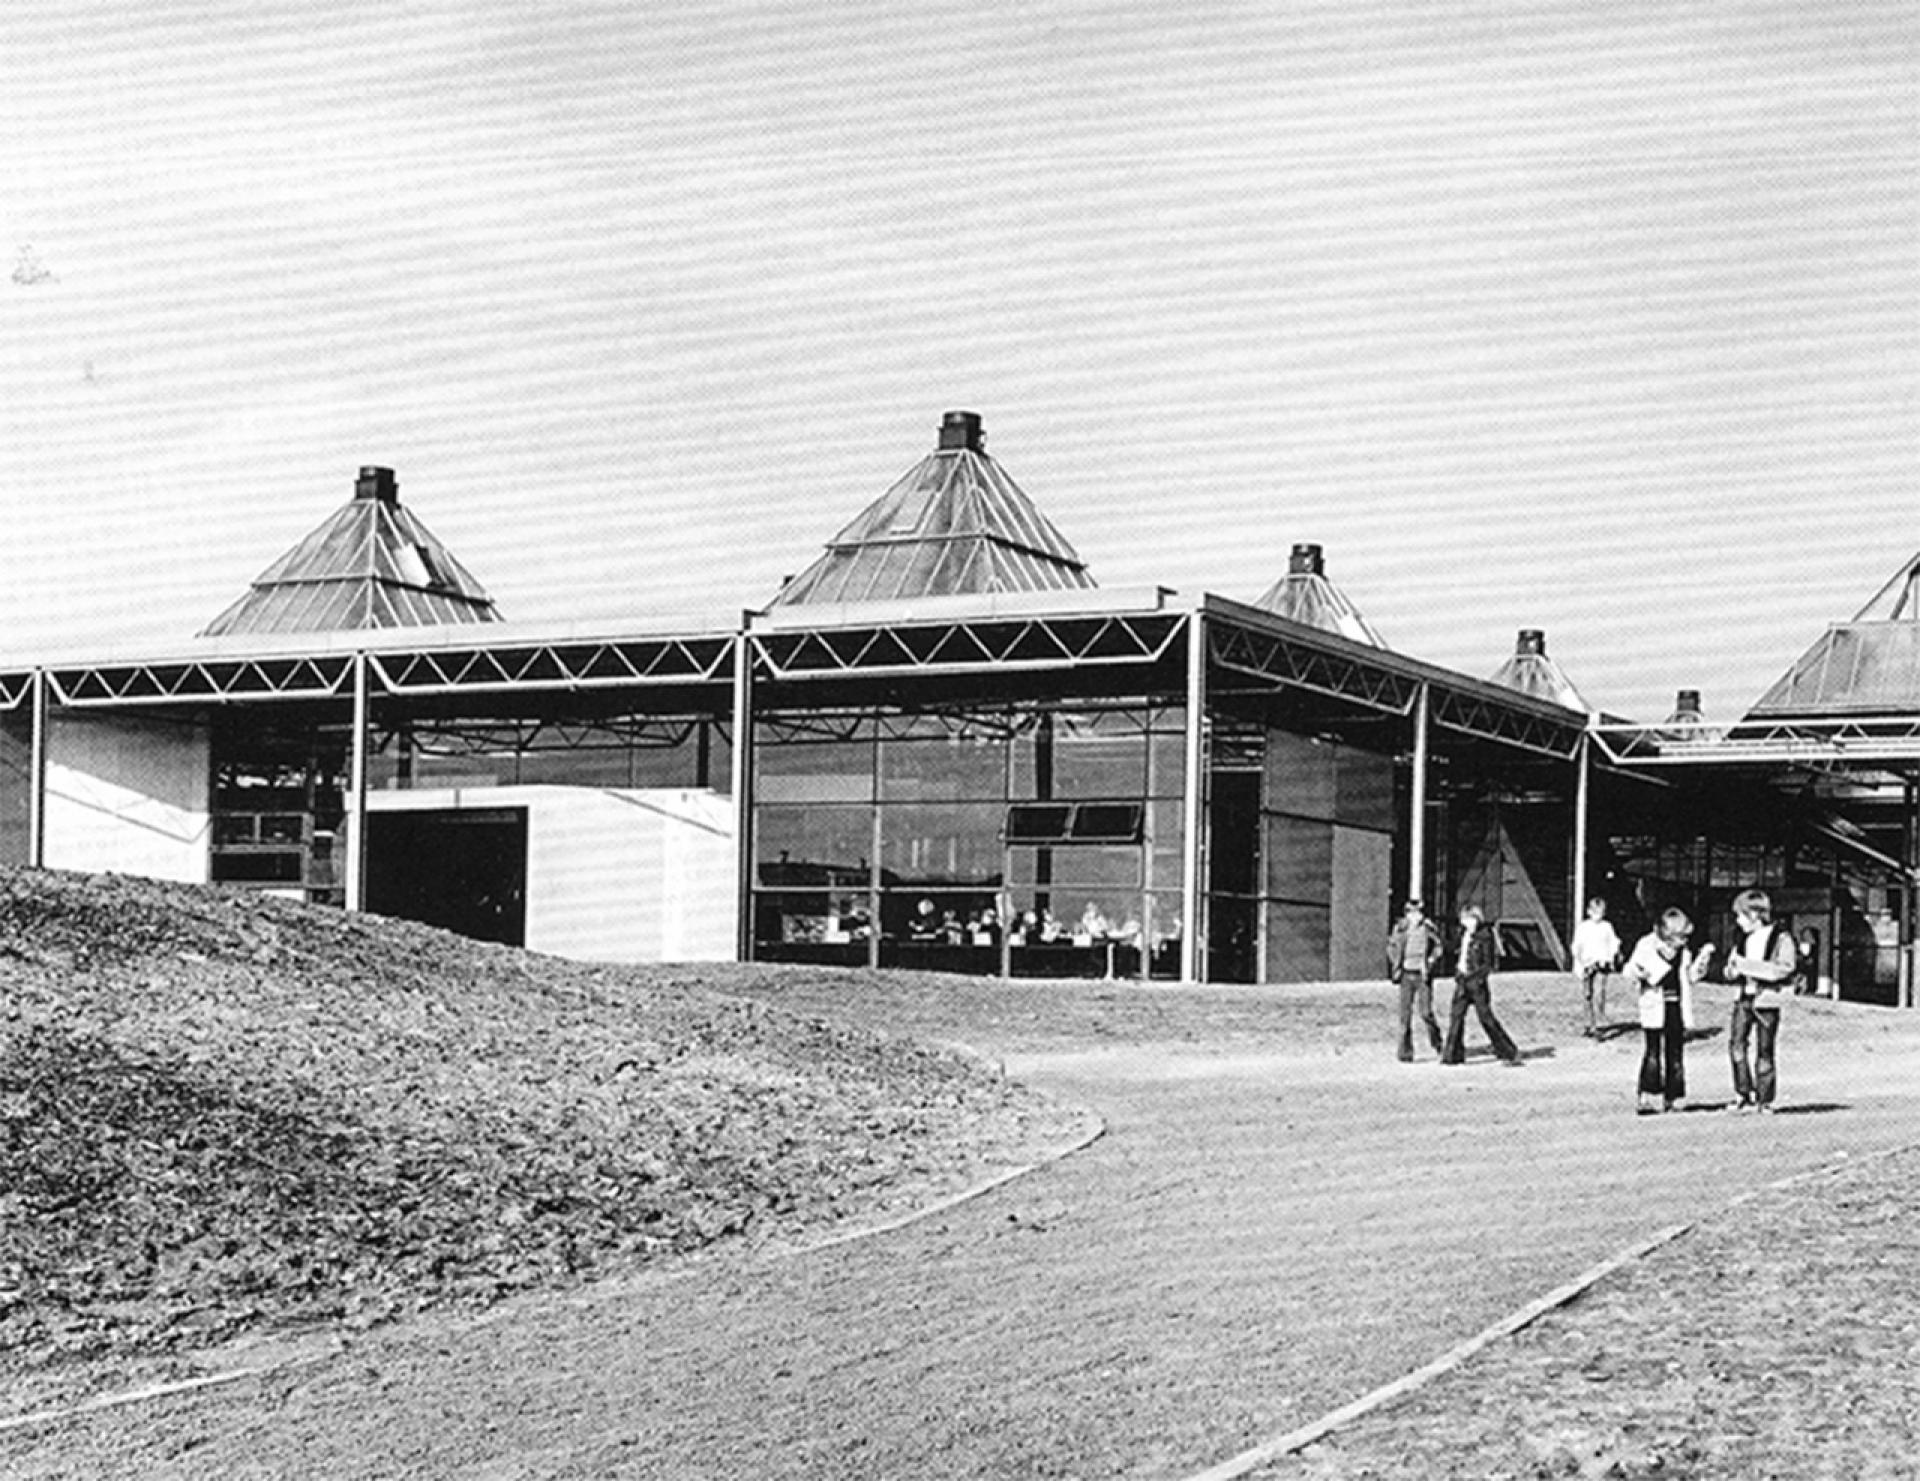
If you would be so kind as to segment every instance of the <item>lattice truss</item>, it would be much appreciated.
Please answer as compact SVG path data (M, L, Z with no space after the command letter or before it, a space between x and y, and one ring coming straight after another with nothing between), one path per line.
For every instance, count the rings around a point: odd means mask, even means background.
M11 710L21 706L31 692L34 677L31 671L0 672L0 710Z
M662 638L375 651L368 656L374 688L391 695L527 690L585 690L731 680L733 643L729 637ZM307 699L341 696L351 692L353 659L348 653L301 657L189 660L49 669L48 676L55 701L67 706L175 703L194 700ZM30 683L30 675L0 675L0 699L15 705Z
M1283 633L1215 620L1208 624L1210 661L1228 672L1329 697L1389 715L1410 717L1423 679L1416 674L1390 666L1378 656L1304 641ZM1523 699L1478 692L1429 679L1430 718L1435 727L1560 759L1573 756L1584 728L1584 718Z
M566 689L616 688L648 683L717 681L731 676L732 639L710 637L611 641L590 643L493 646L372 653L369 660L384 689L393 695L553 688Z
M1653 725L1602 722L1594 727L1595 740L1611 761L1623 766L1647 767L1757 765L1787 765L1810 770L1841 772L1889 767L1908 771L1920 762L1920 714L1887 714L1845 717L1744 720L1726 726L1668 723Z
M696 741L703 724L724 743L731 743L732 725L714 716L621 716L604 718L448 719L415 720L401 726L381 728L376 749L385 753L402 741L418 754L444 757L519 755L546 752L672 750Z
M1169 614L1129 615L983 620L758 633L751 639L757 663L779 679L836 674L874 674L937 671L1002 671L1153 662L1167 654L1187 619Z

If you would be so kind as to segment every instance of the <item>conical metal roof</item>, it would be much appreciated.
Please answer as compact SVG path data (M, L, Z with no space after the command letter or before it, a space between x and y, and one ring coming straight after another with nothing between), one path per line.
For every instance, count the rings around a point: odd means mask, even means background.
M1592 708L1559 666L1547 653L1544 631L1534 629L1521 629L1518 634L1515 653L1490 677L1490 682L1591 715Z
M1261 596L1255 605L1294 621L1383 650L1389 646L1346 596L1326 577L1323 550L1319 544L1303 543L1293 545L1287 573Z
M490 596L421 521L399 503L393 470L368 466L359 471L354 498L255 579L249 592L216 617L200 635L210 637L241 633L264 634L483 623L501 620Z
M1770 717L1906 711L1920 708L1920 554L1916 554L1888 580L1849 622L1832 625L1759 700L1750 713Z
M893 600L916 597L1092 588L1095 584L1074 549L985 450L981 419L972 412L956 411L945 414L937 448L834 537L823 556L783 586L772 606Z

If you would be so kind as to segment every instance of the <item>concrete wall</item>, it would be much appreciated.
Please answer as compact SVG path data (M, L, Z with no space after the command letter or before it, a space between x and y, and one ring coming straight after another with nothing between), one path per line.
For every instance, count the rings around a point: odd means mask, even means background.
M45 865L54 868L127 874L197 883L208 880L209 860L211 767L209 734L206 727L121 713L100 714L85 712L54 713L49 720L45 815Z
M368 795L371 811L527 808L526 947L583 960L630 961L732 960L736 953L736 858L731 804L727 798L708 790L635 790L535 785L379 792Z

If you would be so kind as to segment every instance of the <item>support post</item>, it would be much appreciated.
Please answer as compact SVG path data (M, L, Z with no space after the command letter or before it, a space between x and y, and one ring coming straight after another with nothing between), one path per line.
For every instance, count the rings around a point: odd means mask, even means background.
M1184 868L1181 920L1180 974L1182 982L1195 983L1203 979L1202 933L1205 919L1203 907L1205 851L1204 826L1204 789L1207 638L1203 611L1197 606L1188 617L1185 767L1183 782Z
M1901 882L1901 982L1898 989L1902 1008L1910 1008L1914 1003L1914 975L1920 967L1913 958L1920 954L1920 930L1915 930L1920 924L1920 890L1913 886L1920 877L1920 783L1909 773L1907 779L1907 816L1903 830L1905 847L1900 859L1907 864L1907 878Z
M753 879L752 812L749 791L752 772L751 755L753 741L750 626L751 614L746 614L734 641L733 742L730 758L730 777L733 823L736 843L737 960L752 960L752 883ZM879 921L875 918L873 928L877 934Z
M1576 753L1576 778L1572 873L1572 896L1566 940L1572 942L1584 917L1589 890L1587 872L1589 845L1589 830L1592 735L1588 733L1581 736Z
M1424 899L1426 871L1427 779L1429 764L1430 686L1423 682L1418 685L1413 714L1413 747L1409 815L1409 848L1405 899ZM1426 902L1429 912L1437 908L1437 902Z
M44 867L46 854L46 781L48 757L48 692L51 683L44 669L36 669L32 677L30 691L30 739L28 805L28 866L36 869Z
M344 866L344 906L348 911L361 912L366 908L365 887L367 848L367 795L368 763L367 748L370 714L370 661L366 650L357 650L352 658L352 715L349 756L348 794L346 800L348 844Z

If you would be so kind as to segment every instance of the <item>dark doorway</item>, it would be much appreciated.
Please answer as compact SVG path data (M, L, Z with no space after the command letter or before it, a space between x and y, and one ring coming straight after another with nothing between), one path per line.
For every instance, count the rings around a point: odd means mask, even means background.
M1260 888L1260 814L1262 778L1258 772L1215 771L1210 779L1206 979L1223 983L1253 983L1258 977L1258 896Z
M380 811L369 814L365 901L370 911L441 927L472 938L516 946L524 946L528 824L526 809Z

